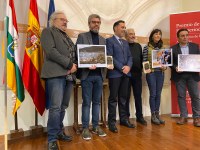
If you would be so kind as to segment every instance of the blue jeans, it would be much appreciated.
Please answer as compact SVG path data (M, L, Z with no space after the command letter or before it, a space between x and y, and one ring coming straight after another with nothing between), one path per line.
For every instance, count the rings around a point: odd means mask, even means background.
M68 107L71 93L73 86L73 82L71 81L66 81L66 78L64 77L54 77L56 78L52 78L46 79L47 84L47 88L50 101L49 108L49 113L47 125L48 141L48 142L52 142L57 140L57 135L61 134L63 131L63 126L64 128L63 121L65 114L65 109Z
M188 114L186 102L186 86L188 89L188 91L191 98L192 111L193 113L193 118L200 118L200 102L199 89L198 85L199 87L198 81L193 80L192 77L187 77L189 78L183 78L176 82L175 83L178 95L178 102L180 110L180 116L186 118L188 117Z
M161 98L161 94L164 81L164 73L161 71L156 71L151 73L150 73L146 75L146 79L148 84L150 95L149 101L150 105L150 108L152 113L156 111L159 111Z
M81 80L82 92L83 103L82 104L82 126L83 128L87 128L89 127L90 115L90 110L91 100L92 102L92 123L93 127L99 126L98 125L99 119L100 105L101 101L101 97L103 86L103 80L101 76L88 76L85 80Z

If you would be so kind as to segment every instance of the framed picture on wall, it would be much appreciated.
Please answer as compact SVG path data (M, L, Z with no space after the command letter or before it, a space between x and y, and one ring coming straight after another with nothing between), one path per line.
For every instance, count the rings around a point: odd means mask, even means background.
M81 68L88 68L92 66L93 65L95 65L97 67L107 67L107 57L106 46L104 45L91 45L81 44L77 44L77 48L78 62L78 67Z

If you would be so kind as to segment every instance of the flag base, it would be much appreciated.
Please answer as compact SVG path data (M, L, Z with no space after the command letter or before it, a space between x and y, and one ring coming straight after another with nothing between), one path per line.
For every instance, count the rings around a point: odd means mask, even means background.
M12 140L24 137L24 133L23 129L19 128L21 129L15 130L11 130L9 136L9 140Z
M42 125L38 125L36 126L32 126L30 127L31 131L31 136L34 136L44 134L44 129Z

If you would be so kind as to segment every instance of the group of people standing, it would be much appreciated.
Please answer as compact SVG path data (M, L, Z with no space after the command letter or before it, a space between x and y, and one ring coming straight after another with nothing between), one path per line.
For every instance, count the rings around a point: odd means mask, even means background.
M82 90L82 132L82 138L85 140L91 140L91 134L89 129L90 117L90 107L92 103L92 133L102 137L107 135L99 125L100 102L104 80L108 77L109 90L110 92L108 100L108 127L111 132L117 133L118 131L116 124L116 109L118 104L120 124L129 128L133 128L136 126L130 122L129 118L130 114L129 107L129 101L132 87L135 100L136 116L136 121L143 125L147 125L147 121L144 119L142 111L142 62L147 61L151 62L151 56L152 50L156 49L159 50L163 48L162 33L160 29L155 29L151 32L148 43L143 50L140 44L135 42L135 33L133 29L126 29L125 22L122 20L115 22L113 26L114 35L108 39L104 39L99 33L101 23L101 19L99 15L95 14L90 15L88 19L89 32L81 33L79 34L75 45L66 33L68 20L63 12L57 11L50 16L50 27L43 30L41 37L41 42L45 55L41 76L46 82L46 88L50 102L49 114L47 126L48 140L48 150L58 150L57 140L69 141L73 140L71 136L65 134L64 129L63 121L65 114L65 110L68 106L73 85L76 81L76 78L80 79ZM177 54L183 50L186 53L199 53L197 44L186 42L186 45L182 44L180 40L178 45L173 47L173 55L175 60L172 69L173 78L176 84L178 95L178 100L181 112L181 117L177 124L184 124L187 119L187 111L184 101L185 88L187 84L192 100L194 123L195 126L200 126L200 103L198 85L199 78L198 73L180 73L176 71L177 63ZM78 68L77 63L76 48L76 44L106 45L108 55L113 57L114 68L99 68L94 65L88 68ZM151 112L151 122L154 124L165 124L165 121L161 119L159 115L161 95L164 79L164 72L167 68L162 66L162 67L154 69L152 67L146 75L146 79L148 84L150 95L149 99ZM183 30L177 35L178 39L182 39L182 34L189 31Z

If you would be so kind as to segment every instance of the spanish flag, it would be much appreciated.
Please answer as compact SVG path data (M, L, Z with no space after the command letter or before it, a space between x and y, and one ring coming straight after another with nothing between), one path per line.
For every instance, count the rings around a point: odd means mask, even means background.
M29 17L27 33L27 37L25 50L23 68L23 79L24 85L27 90L32 98L36 108L38 112L42 115L45 109L45 86L44 82L40 77L41 70L43 62L43 53L40 42L40 34L41 34L38 14L37 1L35 0L31 0L30 3Z
M7 49L6 53L7 59L7 84L10 89L14 92L16 96L16 100L13 111L13 116L17 110L20 106L24 99L24 88L22 80L21 72L22 68L22 63L20 57L20 52L18 39L19 41L18 33L16 17L15 12L14 4L13 0L9 0L9 2L7 6L6 25L7 37Z

